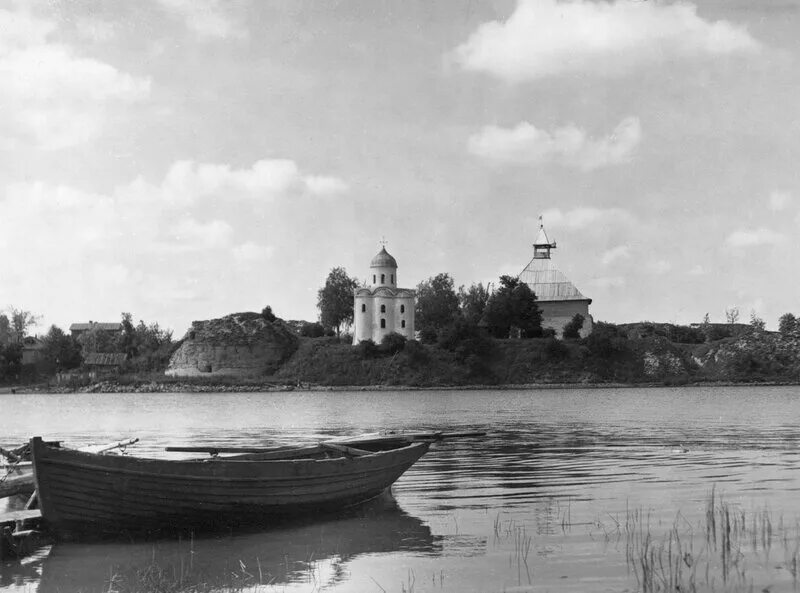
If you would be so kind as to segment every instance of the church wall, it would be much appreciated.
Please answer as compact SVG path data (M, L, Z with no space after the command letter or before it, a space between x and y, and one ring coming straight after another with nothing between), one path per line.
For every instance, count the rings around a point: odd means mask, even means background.
M394 332L403 335L408 339L413 339L415 330L414 319L415 300L413 294L408 296L370 295L357 295L355 299L353 344L357 344L362 341L370 339L379 345L386 335ZM386 312L381 312L381 305L386 307ZM381 327L382 318L385 322L386 327ZM362 311L362 305L366 305L366 311ZM405 320L405 327L401 326Z
M581 337L586 337L591 333L593 325L591 317L589 313L588 301L537 301L537 305L542 312L542 328L546 328L551 327L556 330L557 336L561 339L564 326L571 321L575 314L579 314L583 315L585 319L583 327L580 332Z

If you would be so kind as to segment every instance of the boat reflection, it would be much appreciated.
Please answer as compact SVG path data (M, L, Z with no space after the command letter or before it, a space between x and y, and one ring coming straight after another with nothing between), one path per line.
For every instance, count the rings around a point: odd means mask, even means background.
M179 586L188 590L198 583L207 588L233 588L261 584L289 584L312 579L335 584L346 580L345 564L359 555L407 552L418 554L439 554L443 544L421 520L404 512L389 494L346 513L300 524L294 522L265 531L171 541L140 543L103 542L99 543L57 543L42 563L39 593L71 591L150 590Z

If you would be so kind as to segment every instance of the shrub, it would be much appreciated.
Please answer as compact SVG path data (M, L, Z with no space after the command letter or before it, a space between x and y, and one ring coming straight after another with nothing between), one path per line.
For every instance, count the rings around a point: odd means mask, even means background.
M585 317L579 313L573 315L573 319L564 326L562 334L564 339L576 339L580 338L580 330L583 328Z
M420 341L424 344L432 344L437 343L438 335L435 329L431 327L424 327L419 331L419 335Z
M551 327L547 327L542 330L542 338L555 338L556 336L556 331L555 329Z
M300 329L300 335L304 337L317 338L325 336L325 329L320 323L316 322L312 323L308 322L303 322Z
M270 322L274 322L277 318L273 312L271 306L267 306L262 310L261 315L266 321Z
M558 360L563 360L569 357L569 347L561 341L550 336L546 341L544 346L544 350L547 360L557 361Z
M393 355L403 350L406 344L406 337L398 333L394 332L386 335L382 340L380 347L380 351L383 353Z
M369 339L360 342L356 347L356 349L360 357L363 359L375 358L378 354L378 347L373 340Z

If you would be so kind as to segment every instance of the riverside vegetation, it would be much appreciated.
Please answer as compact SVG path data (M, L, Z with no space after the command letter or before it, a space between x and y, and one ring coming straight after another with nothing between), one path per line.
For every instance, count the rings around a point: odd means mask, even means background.
M738 310L726 310L727 323L710 323L707 314L702 324L691 326L645 322L626 324L595 322L591 335L580 337L585 320L577 314L558 340L553 329L544 327L535 294L517 278L501 276L496 290L478 283L456 290L451 276L442 273L417 285L416 316L419 340L408 340L397 334L388 335L380 345L367 340L355 347L346 331L353 319L352 290L356 282L341 268L334 268L317 295L321 322L283 321L267 306L259 313L239 313L206 322L196 322L183 339L177 341L156 323L134 325L131 314L123 313L118 334L90 330L76 339L54 325L41 340L40 358L33 365L21 363L26 331L37 319L28 312L12 308L11 319L0 314L0 385L53 386L59 376L60 388L136 391L266 390L279 388L392 386L422 387L545 384L683 384L699 382L741 382L800 383L800 322L789 312L779 319L779 332L766 331L764 322L753 314L749 324L738 324ZM189 343L196 335L205 341L206 352L227 350L227 359L272 349L269 365L249 360L246 373L232 378L213 374L188 377L165 377L171 359L181 358L184 369L192 365L185 355L186 347L198 352L204 344ZM103 382L84 372L87 353L125 353L125 363ZM275 344L258 343L278 334L291 337L281 340L282 352L275 352ZM202 367L214 366L204 360Z

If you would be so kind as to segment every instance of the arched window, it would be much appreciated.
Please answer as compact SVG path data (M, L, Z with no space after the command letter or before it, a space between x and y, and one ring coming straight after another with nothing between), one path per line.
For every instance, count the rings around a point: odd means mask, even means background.
M403 320L401 322L401 327L404 328L406 327L406 322L407 321Z
M402 313L406 312L405 311L405 306L401 304L400 311Z
M387 305L383 304L381 306L381 313L385 313L386 311L386 306Z
M373 275L373 284L377 283L376 282L376 275Z
M381 274L381 284L385 284L385 274Z
M382 318L381 321L381 328L384 329L386 328L386 320Z
M362 313L366 312L366 306L367 305L363 304L362 303L361 308Z
M394 276L395 275L391 274L391 282L393 285L395 281L394 280Z

